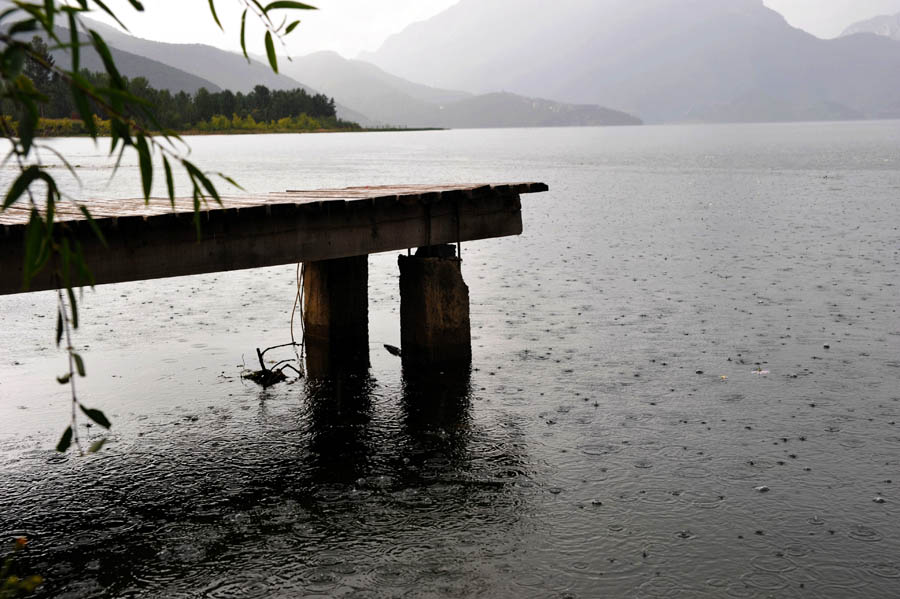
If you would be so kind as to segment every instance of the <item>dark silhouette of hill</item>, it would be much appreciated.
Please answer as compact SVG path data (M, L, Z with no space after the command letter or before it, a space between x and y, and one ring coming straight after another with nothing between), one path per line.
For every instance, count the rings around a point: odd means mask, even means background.
M220 89L246 93L250 91L257 85L264 85L270 89L285 90L300 88L312 93L316 92L289 77L274 73L268 65L254 60L248 61L241 55L202 44L179 44L159 42L140 38L124 33L113 27L92 20L89 25L103 36L109 45L123 51L142 56L190 73L202 74L203 78L211 82Z
M126 51L110 44L110 50L120 72L131 78L139 76L145 77L153 88L167 89L174 93L182 91L192 94L204 87L210 91L221 91L221 88L209 80L145 56ZM104 72L104 67L100 56L89 44L85 44L80 51L80 67L93 72ZM71 66L71 59L67 51L56 50L51 52L56 62L66 67ZM59 26L60 34L66 40L69 35L68 29Z
M127 59L125 63L119 63L120 71L130 77L146 76L154 88L175 90L176 78L171 74L150 79L160 65L169 67L180 72L200 74L202 78L194 77L206 82L190 88L182 87L176 88L192 91L205 86L210 91L226 90L248 93L257 85L262 85L272 90L284 90L301 89L313 95L321 92L283 74L275 74L268 65L252 58L249 63L242 55L201 44L176 44L160 42L138 38L107 25L93 21L89 25L103 36L118 60L119 54ZM338 118L370 126L374 122L366 116L348 108L337 101ZM148 62L135 61L131 57L144 57ZM86 62L84 66L93 70L103 70L89 66Z

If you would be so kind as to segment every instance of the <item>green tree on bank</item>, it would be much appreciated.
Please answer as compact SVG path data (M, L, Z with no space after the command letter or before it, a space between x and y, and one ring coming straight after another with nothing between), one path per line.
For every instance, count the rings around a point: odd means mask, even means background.
M162 127L180 131L297 131L327 129L356 129L358 125L337 119L334 99L321 94L311 94L302 89L273 90L259 84L248 94L230 91L210 92L202 87L193 96L182 91L173 94L168 90L155 89L144 77L129 78L122 76L128 92L154 106L157 120ZM44 68L43 64L54 65L54 58L42 37L34 36L30 43L33 54L27 57L23 71L33 83L36 90L47 99L39 105L40 122L36 131L39 136L73 135L87 133L87 127L79 118L78 108L68 90L57 73ZM79 74L83 79L98 87L110 85L109 75L82 70ZM109 135L108 114L101 106L91 103L91 111L99 117L98 132ZM21 115L16 113L16 106L9 100L4 100L2 107L3 113L12 115L17 122Z

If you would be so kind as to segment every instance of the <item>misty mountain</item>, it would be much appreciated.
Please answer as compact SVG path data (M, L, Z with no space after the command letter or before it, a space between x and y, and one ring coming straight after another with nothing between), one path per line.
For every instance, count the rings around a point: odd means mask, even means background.
M120 71L128 77L144 76L152 87L159 89L168 89L174 93L182 91L192 94L202 87L206 88L210 91L221 91L221 89L209 80L148 58L110 46L110 51ZM95 72L104 72L104 68L102 60L97 52L88 43L82 47L80 54L80 67ZM71 58L68 51L56 50L51 52L56 63L67 68L71 68ZM60 34L64 39L69 39L69 29L59 26Z
M893 15L887 15L877 16L873 18L856 23L845 29L841 36L847 36L860 33L870 33L900 41L900 13Z
M283 72L292 77L303 80L325 93L332 94L351 105L355 105L367 103L384 94L391 93L398 93L415 100L436 104L452 102L470 97L472 93L440 89L412 82L388 73L373 64L358 60L347 60L335 52L323 51L296 58L281 65Z
M410 127L437 127L454 128L599 125L623 125L640 124L639 120L629 115L595 106L578 106L502 93L485 94L478 96L465 92L434 88L411 82L388 73L371 64L357 60L348 60L333 52L319 52L285 63L282 69L285 73L306 82L325 93L339 99L349 107L367 115L380 124Z
M503 92L483 94L441 106L434 118L434 126L450 128L534 127L579 126L607 126L638 125L643 124L641 120L629 114L594 105L575 105Z
M398 76L441 88L462 89L477 93L500 89L528 96L550 97L565 102L611 106L651 121L686 121L797 120L852 117L877 118L900 116L900 47L897 42L873 36L853 36L825 41L790 26L782 16L764 6L761 0L558 0L551 4L540 0L464 0L431 19L413 25L388 39L379 50L363 58Z

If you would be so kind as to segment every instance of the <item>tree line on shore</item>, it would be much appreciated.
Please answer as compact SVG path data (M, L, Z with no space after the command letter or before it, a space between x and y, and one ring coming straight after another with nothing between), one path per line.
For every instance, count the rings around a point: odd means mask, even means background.
M272 90L259 84L249 93L227 91L213 92L201 87L194 95L181 91L176 93L152 87L144 76L126 80L129 91L153 107L156 123L143 123L153 129L161 127L178 131L278 131L332 129L359 129L358 124L337 119L334 100L322 94L311 94L302 89ZM41 123L38 130L45 135L79 134L85 131L68 85L57 73L42 67L37 61L29 57L24 66L24 72L31 80L38 91L48 99L40 105ZM96 87L108 87L108 75L83 70L78 74ZM36 36L31 42L32 46L48 63L53 64L53 58L42 38ZM107 117L101 108L95 106L93 111L101 130ZM2 113L17 117L13 106L3 105Z

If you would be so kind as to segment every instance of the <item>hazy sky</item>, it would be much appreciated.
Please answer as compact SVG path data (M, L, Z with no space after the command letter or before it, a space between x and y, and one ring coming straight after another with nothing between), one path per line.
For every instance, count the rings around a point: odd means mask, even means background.
M302 23L289 39L287 54L300 55L319 50L334 50L348 57L355 57L361 51L377 49L384 39L411 23L428 18L454 4L456 0L303 0L319 7L319 11L302 13ZM145 0L146 14L138 17L122 0L117 0L118 12L134 34L145 38L183 43L198 42L238 50L240 5L239 0L217 0L218 11L226 32L220 33L209 15L207 2L203 0ZM853 22L877 15L900 12L900 0L764 0L767 5L783 14L792 25L821 37L834 37ZM258 53L263 54L261 43L253 49ZM255 45L259 35L252 38Z
M288 38L288 54L301 55L320 50L334 50L348 57L354 57L361 51L377 49L388 36L401 30L410 23L426 19L457 3L456 0L301 0L316 7L317 11L292 11L288 12L301 20L301 24ZM133 34L144 38L181 43L204 43L238 51L242 3L237 0L216 0L217 11L225 31L224 35L211 19L207 0L144 0L145 13L140 15L129 8L124 0L106 1L117 6L116 12ZM252 37L257 54L265 54L259 34ZM248 25L253 21L248 16ZM279 55L286 52L279 49Z

